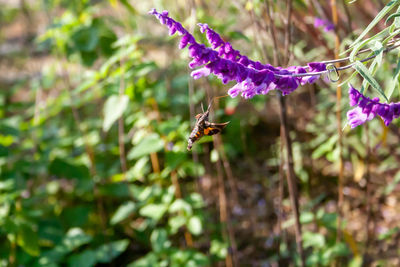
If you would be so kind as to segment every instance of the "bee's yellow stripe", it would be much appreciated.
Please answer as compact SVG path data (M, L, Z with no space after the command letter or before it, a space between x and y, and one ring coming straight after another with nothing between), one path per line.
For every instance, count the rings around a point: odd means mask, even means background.
M209 134L210 128L206 128L205 130L204 128L204 134L207 135Z

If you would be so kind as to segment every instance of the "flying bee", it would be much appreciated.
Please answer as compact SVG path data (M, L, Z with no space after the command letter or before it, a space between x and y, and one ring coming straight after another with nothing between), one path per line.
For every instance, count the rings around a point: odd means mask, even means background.
M226 126L229 122L221 123L213 123L208 121L209 113L211 107L211 103L210 103L206 111L204 111L203 106L202 104L202 109L203 113L198 114L195 116L196 120L196 123L188 139L188 145L186 149L191 150L193 143L195 142L205 135L210 136L220 133Z

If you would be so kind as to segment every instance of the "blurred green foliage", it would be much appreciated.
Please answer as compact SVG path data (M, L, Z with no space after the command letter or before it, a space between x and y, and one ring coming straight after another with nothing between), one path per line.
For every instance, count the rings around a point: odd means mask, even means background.
M259 96L245 103L237 99L222 99L214 114L218 121L232 121L224 131L221 147L213 146L213 138L204 138L194 146L194 155L186 151L187 139L193 119L190 115L189 102L196 111L200 111L200 102L217 95L223 95L227 88L214 79L196 83L194 92L188 93L190 78L187 68L187 51L182 53L155 19L145 14L150 8L167 9L186 25L193 25L193 18L184 3L172 1L151 1L138 4L133 1L43 0L30 5L21 0L20 6L8 5L0 6L0 44L7 43L15 23L34 28L36 21L44 29L32 39L25 40L20 51L3 55L15 65L6 69L7 78L27 62L40 67L0 82L0 266L206 266L215 265L233 255L246 264L266 266L274 262L282 266L300 264L291 230L294 221L286 198L277 204L278 195L280 147L277 102L273 96ZM289 98L289 114L297 120L291 124L297 131L292 131L295 169L301 192L301 220L308 266L330 266L336 262L360 267L363 262L361 251L367 245L354 236L354 228L347 230L348 220L342 222L346 230L342 242L336 242L337 212L331 208L335 201L336 165L339 154L336 129L334 92L322 81L322 87L301 88ZM263 1L225 3L221 1L205 1L205 5L198 5L195 14L198 19L209 24L252 58L273 57L271 40L266 40L266 55L262 55L257 38L249 35L240 19L250 18L249 14L261 16L265 6ZM400 179L397 160L400 152L395 146L397 139L376 119L370 122L369 141L371 147L383 146L374 152L379 165L375 167L376 173L389 173L388 183L376 188L378 197L384 198L395 192ZM366 172L364 166L370 152L366 146L366 129L360 127L346 135L343 154L346 162L352 166L345 170L349 186L363 191ZM307 37L296 29L293 42L294 64L323 59L321 54L328 54L334 40L328 33L320 33L324 46L311 34ZM398 70L393 74L386 71L398 65L398 56L392 54L384 57L377 56L370 66L355 68L366 79L374 75L387 83L380 93L390 98L398 97ZM398 227L389 227L376 238L382 247L393 245L400 232ZM389 41L371 37L369 42L355 43L353 56L366 45L372 46L375 54L382 55L382 47ZM220 188L225 186L228 195L227 204L231 218L226 222L221 220ZM222 166L226 174L231 167L237 188L218 183ZM392 36L397 33L398 15L389 15L385 8L378 22L387 18ZM294 12L303 17L308 8L305 1L294 1ZM275 235L280 205L284 210L281 236ZM236 237L236 251L225 230L233 227ZM285 10L279 1L273 1L276 14ZM371 78L363 86L379 89ZM240 200L235 204L232 191L237 189ZM342 42L348 44L353 33L348 33ZM277 15L274 21L279 28L284 26ZM357 202L354 210L362 210L365 204ZM345 117L347 99L342 108Z

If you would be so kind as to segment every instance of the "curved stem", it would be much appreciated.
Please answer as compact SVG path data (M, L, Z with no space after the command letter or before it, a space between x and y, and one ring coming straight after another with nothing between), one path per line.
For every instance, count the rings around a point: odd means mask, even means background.
M326 71L314 72L305 73L291 74L273 74L277 77L284 77L288 76L295 77L316 76L324 74L326 74L331 71L329 70L324 70ZM349 57L344 58L326 61L322 61L321 63L329 64L332 63L337 63L349 60ZM399 47L400 47L400 44L396 44L383 50L383 53L386 53ZM341 67L336 68L337 71L345 70L350 68L356 63L352 63ZM359 61L361 62L365 62L370 60L376 57L377 55L375 55L375 54L361 60ZM370 51L369 49L361 50L359 54L364 53Z

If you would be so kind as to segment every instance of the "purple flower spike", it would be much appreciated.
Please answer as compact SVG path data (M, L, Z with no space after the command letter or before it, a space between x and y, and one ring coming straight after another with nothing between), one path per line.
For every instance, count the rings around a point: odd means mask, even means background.
M301 85L315 82L320 76L309 76L293 77L293 74L308 73L304 67L293 66L285 69L281 67L274 67L269 64L263 64L257 61L253 61L233 48L229 42L225 42L218 33L213 30L206 24L198 24L201 32L206 34L207 39L211 45L211 49L203 44L197 43L194 37L178 22L169 17L167 10L160 13L153 9L148 13L155 16L160 22L168 27L170 36L176 33L182 36L179 45L180 50L189 46L189 56L193 59L189 64L190 68L202 67L191 72L191 76L196 79L213 74L219 78L224 84L234 80L237 84L227 91L231 97L235 97L239 95L247 99L251 98L256 95L265 94L272 90L280 90L283 96L289 94L295 90ZM326 65L323 63L316 62L308 64L308 72L322 71L326 70Z
M381 117L387 127L395 118L400 117L400 103L391 103L387 104L383 103L379 103L379 98L369 99L371 98L366 97L353 87L349 84L349 97L351 106L357 106L353 109L348 111L347 114L348 121L351 127L354 128L364 123L368 120L372 120L374 117L379 116Z

